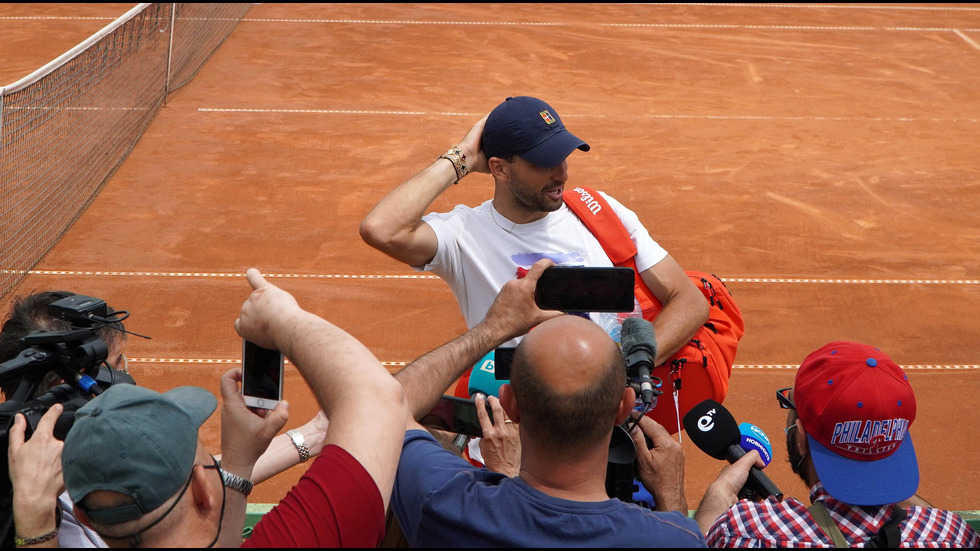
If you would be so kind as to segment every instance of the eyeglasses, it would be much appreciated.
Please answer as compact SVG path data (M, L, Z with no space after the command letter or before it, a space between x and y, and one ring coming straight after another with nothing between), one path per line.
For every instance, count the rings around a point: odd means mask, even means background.
M792 386L787 388L780 389L776 391L777 401L782 409L796 409L795 403L793 401L790 397L790 391L792 391Z

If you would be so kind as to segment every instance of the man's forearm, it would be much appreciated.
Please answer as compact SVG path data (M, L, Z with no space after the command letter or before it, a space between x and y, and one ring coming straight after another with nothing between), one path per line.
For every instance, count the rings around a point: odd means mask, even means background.
M689 342L701 326L707 321L708 305L703 295L694 288L694 293L682 294L665 304L663 310L653 323L658 342L658 357L655 361L657 365L663 363Z
M420 266L426 263L434 252L425 247L414 246L414 234L423 223L421 219L434 200L456 182L456 173L452 163L444 159L437 159L434 163L399 186L381 200L361 223L359 230L362 238L369 245L400 261L412 266Z
M398 372L394 377L402 386L405 392L410 412L414 419L419 420L433 408L444 391L466 371L488 352L508 340L505 336L497 335L485 325L481 323L454 340L420 357Z

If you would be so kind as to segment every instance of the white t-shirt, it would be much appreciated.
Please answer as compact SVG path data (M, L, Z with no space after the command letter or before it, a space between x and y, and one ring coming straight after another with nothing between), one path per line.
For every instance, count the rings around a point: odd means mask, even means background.
M603 267L612 266L600 243L574 212L564 206L541 219L527 224L514 224L499 214L489 200L474 208L460 205L447 213L430 213L422 218L436 233L439 247L431 263L415 269L431 272L446 281L456 298L467 325L470 329L483 319L503 285L508 281L522 276L534 263L543 258L549 258L557 265ZM667 252L652 239L635 214L614 199L602 193L624 224L637 248L636 265L641 272L656 264L667 256ZM622 320L635 314L593 313L589 316L602 326L617 341ZM515 339L506 346L515 346L521 339Z

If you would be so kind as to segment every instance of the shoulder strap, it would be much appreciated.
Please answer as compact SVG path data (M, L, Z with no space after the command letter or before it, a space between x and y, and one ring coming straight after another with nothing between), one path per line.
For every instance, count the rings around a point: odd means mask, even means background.
M881 527L878 532L864 546L868 548L897 548L901 542L901 531L899 525L907 518L907 511L902 507L895 505L893 508L893 514L890 520Z
M609 258L615 266L628 267L633 268L635 279L634 292L647 319L653 319L663 307L643 282L635 263L636 247L619 217L606 200L595 189L581 186L563 192L563 200L570 210L575 213L596 238Z
M830 515L828 511L821 501L815 501L808 510L811 514L825 534L830 537L836 548L848 548L850 546L836 523Z

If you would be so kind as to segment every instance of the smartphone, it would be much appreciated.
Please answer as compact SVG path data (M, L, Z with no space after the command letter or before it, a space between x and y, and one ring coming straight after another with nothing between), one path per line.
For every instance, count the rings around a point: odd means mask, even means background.
M510 377L513 358L516 347L497 347L494 351L494 375L496 380L504 380L509 381Z
M535 291L535 301L539 308L547 310L557 310L565 312L632 312L634 308L634 271L627 267L601 267L551 266L544 271L537 283Z
M433 424L447 431L482 438L483 434L477 414L476 405L474 400L447 395L443 395L432 410L423 418L424 424ZM490 405L486 402L485 407L491 421L494 420ZM430 417L427 421L425 417Z
M244 340L242 362L242 394L247 406L265 409L274 409L283 398L283 383L284 357L280 351L263 348L249 341Z

